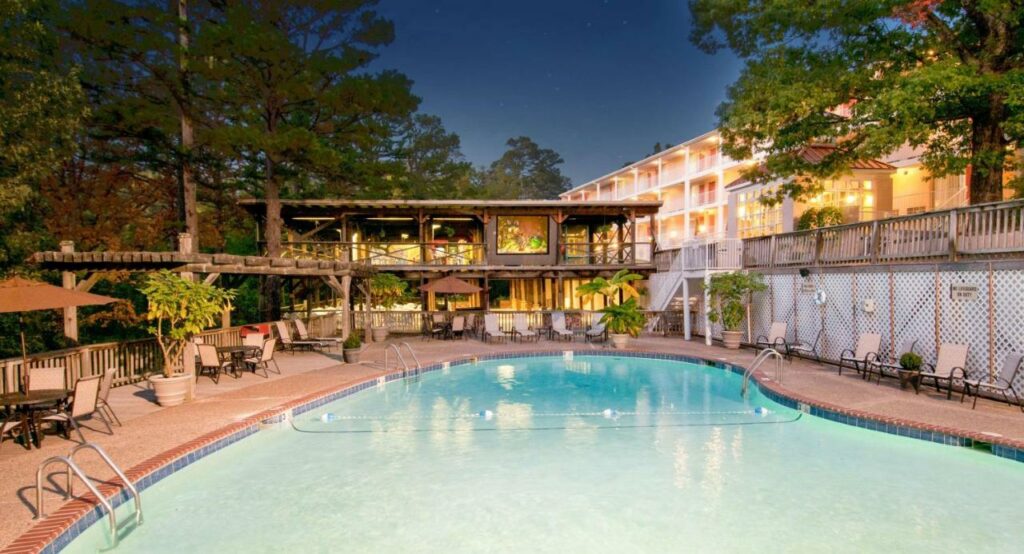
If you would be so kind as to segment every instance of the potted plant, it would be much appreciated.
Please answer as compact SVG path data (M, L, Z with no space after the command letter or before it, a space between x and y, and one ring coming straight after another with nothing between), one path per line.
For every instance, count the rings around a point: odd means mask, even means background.
M724 347L738 350L742 334L741 327L745 317L745 305L751 293L765 290L766 286L760 274L754 273L732 272L713 275L710 280L708 291L711 298L711 304L708 308L710 321L723 325L722 338Z
M904 370L911 371L919 371L923 363L923 360L921 356L913 352L908 352L901 355L899 359L899 364Z
M346 363L358 363L360 360L362 342L358 333L352 332L343 343L343 355Z
M152 324L147 330L156 337L163 356L163 374L149 378L161 406L172 406L180 404L186 399L193 381L192 373L184 368L180 363L187 341L208 327L212 326L224 310L230 309L234 292L203 283L187 280L166 270L149 275L141 291L146 297L148 305L146 317Z
M606 307L601 311L603 315L600 321L605 325L614 346L619 349L627 347L630 336L638 336L645 322L644 315L636 300L641 294L639 290L632 285L634 281L642 280L642 276L625 269L618 271L610 280L599 276L577 288L577 296L590 297L596 294L604 295L606 302ZM618 298L621 292L622 300L621 304L613 304L608 300Z
M392 273L379 273L371 277L369 285L371 295L374 302L386 310L391 310L396 304L408 300L409 296L408 283ZM372 338L374 342L380 342L386 339L388 334L388 327L382 326L371 327Z
M646 321L643 311L639 308L636 298L630 298L624 302L607 306L601 310L602 316L600 321L604 324L614 347L618 349L626 349L630 337L638 337L643 328Z

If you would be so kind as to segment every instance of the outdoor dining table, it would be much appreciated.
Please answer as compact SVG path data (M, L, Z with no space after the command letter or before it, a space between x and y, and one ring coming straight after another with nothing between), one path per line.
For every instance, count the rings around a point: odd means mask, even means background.
M233 376L237 378L240 374L241 370L245 368L245 358L254 356L260 351L259 347L252 345L237 345L233 346L217 346L217 353L222 356L230 356Z
M39 427L38 414L42 411L50 409L68 399L72 391L63 389L44 389L23 393L19 392L0 395L0 404L7 410L14 409L19 415L26 447L30 449L33 438L37 448L41 448L41 443L44 437Z

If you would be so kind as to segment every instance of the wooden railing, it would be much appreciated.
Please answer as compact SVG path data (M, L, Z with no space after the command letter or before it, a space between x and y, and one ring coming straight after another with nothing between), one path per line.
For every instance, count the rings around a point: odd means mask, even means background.
M738 239L715 239L709 240L699 239L685 243L681 248L682 256L682 270L725 270L742 268L743 243Z
M414 242L378 243L362 243L319 241L293 241L282 243L283 251L282 256L292 258L304 258L339 261L360 261L375 266L436 265L446 266L459 266L481 264L485 258L485 245L481 243Z
M560 250L560 263L566 265L619 265L637 263L636 250L633 243L601 242L568 242L561 245Z
M1024 201L1017 200L879 220L743 240L743 266L747 268L796 267L935 262L980 259L998 259L1024 256Z

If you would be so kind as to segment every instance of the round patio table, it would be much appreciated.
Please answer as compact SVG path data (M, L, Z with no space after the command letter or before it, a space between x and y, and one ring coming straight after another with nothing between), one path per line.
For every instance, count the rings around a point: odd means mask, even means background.
M221 346L217 347L218 354L231 356L232 373L235 378L239 377L242 369L244 369L246 357L256 355L260 348L253 345L237 345L233 346Z
M43 435L39 427L38 415L40 411L49 409L69 398L71 391L63 389L45 389L22 393L8 393L0 395L0 404L6 409L14 409L21 414L20 421L25 439L26 447L31 448L33 436L37 448L41 448L41 443L43 439Z

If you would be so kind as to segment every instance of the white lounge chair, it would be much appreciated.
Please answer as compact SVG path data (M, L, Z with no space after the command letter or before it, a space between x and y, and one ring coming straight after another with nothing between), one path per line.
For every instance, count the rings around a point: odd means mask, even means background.
M788 344L786 340L787 327L787 323L783 322L772 322L769 329L767 336L763 335L758 336L754 344L760 348L771 348L783 354L788 354Z
M967 374L965 369L969 345L945 343L940 345L935 365L924 364L921 373L921 380L928 379L932 380L938 392L941 392L941 383L947 383L947 399L951 398L953 379L967 379Z
M274 356L277 340L273 338L265 341L262 345L258 355L244 360L246 364L250 366L255 374L257 369L264 369L264 378L269 378L270 363L273 363L275 372L279 374L281 373Z
M66 424L65 433L68 438L73 427L84 444L86 441L77 420L88 417L97 412L97 404L102 376L97 375L90 377L82 378L77 381L74 388L73 398L69 407L58 412L41 418L42 422L53 422ZM105 418L100 417L111 435L113 431Z
M1024 353L1010 352L1004 359L1000 372L994 381L988 381L964 379L964 388L961 397L961 403L965 395L972 395L974 399L972 409L976 408L977 399L982 390L994 393L1000 393L1005 401L1009 404L1017 404L1024 412L1024 405L1022 405L1013 385L1019 373L1023 370ZM1013 400L1011 403L1011 395Z
M112 382L118 369L113 367L106 370L103 375L98 395L97 408L98 413L104 418L116 423L118 426L122 426L119 419L108 402L109 392L112 387Z
M854 350L845 349L841 354L838 366L840 376L843 369L848 368L854 369L859 373L866 371L868 364L877 359L881 341L881 334L873 333L861 333L858 337L856 345Z
M488 342L493 339L498 340L508 340L510 334L501 331L498 320L498 314L485 314L484 319L485 326L484 337L485 342Z
M197 381L203 372L209 372L214 383L219 383L219 377L222 372L226 373L232 369L232 362L228 360L222 360L214 345L203 344L196 345L199 357L199 364L196 376Z
M319 349L323 347L322 343L315 341L293 340L287 322L283 321L276 321L275 323L282 346L286 349L293 353L297 347L309 350Z
M308 332L304 322L300 319L296 318L294 322L300 341L320 342L323 348L329 348L332 344L336 349L341 347L342 340L338 337L312 337Z
M598 318L585 333L585 339L587 342L596 341L600 342L606 339L606 333L605 324Z
M552 323L551 330L552 334L560 339L565 339L569 341L573 341L573 332L567 329L566 322L565 313L560 311L552 313Z
M513 319L513 337L519 337L520 343L524 340L539 340L539 335L537 332L530 328L525 314L519 313L515 313Z

